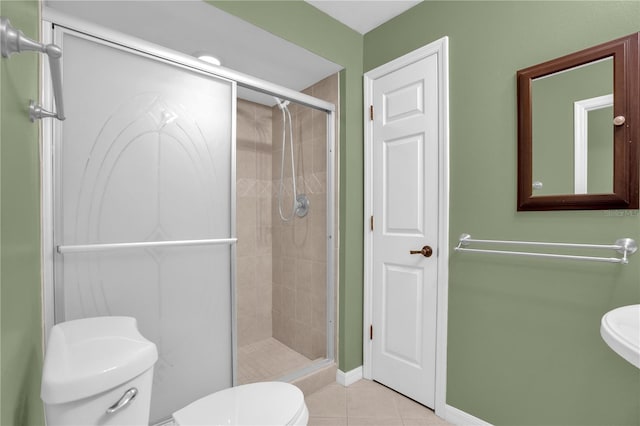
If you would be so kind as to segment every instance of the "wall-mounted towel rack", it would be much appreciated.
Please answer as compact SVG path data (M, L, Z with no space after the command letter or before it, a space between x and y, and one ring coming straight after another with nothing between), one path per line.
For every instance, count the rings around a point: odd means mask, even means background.
M497 254L505 255L526 256L565 259L591 261L614 263L628 264L628 256L636 252L638 247L634 239L628 238L623 238L616 240L614 244L610 245L572 243L536 242L522 241L510 241L492 240L472 239L470 234L462 234L459 238L459 243L454 249L455 251ZM467 248L473 243L496 245L526 246L543 247L570 248L603 249L607 249L614 250L622 255L622 257L600 257L560 254L528 252L501 250Z
M47 117L54 117L60 120L65 120L62 96L62 78L60 60L62 53L61 48L54 44L43 44L30 39L23 34L22 31L14 29L7 18L0 17L0 49L2 57L7 58L14 53L19 53L23 51L34 51L44 53L48 56L49 61L51 78L52 78L56 112L47 111L40 105L31 100L29 106L29 116L31 121Z

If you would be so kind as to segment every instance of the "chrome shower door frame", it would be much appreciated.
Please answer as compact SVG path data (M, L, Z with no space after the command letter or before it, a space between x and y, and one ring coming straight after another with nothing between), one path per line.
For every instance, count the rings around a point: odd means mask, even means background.
M216 77L233 81L239 86L290 101L326 113L327 133L327 212L326 235L327 269L326 302L327 321L326 358L281 379L290 380L300 377L334 363L336 358L336 264L335 247L337 230L335 226L336 190L336 106L331 103L255 77L222 67L208 64L188 55L75 18L47 7L42 7L41 36L43 43L53 43L56 25L91 37L104 40L128 50L133 50L185 68ZM51 327L55 324L54 287L54 266L56 249L53 236L54 231L53 160L53 141L59 138L60 124L51 120L40 120L42 138L41 147L41 186L42 261L43 291L43 340L45 347ZM232 316L232 337L233 383L237 385L237 335L235 290L236 286L236 247L233 243L231 256ZM48 68L42 60L40 74L40 98L44 107L50 107L54 104L53 89ZM236 171L235 124L232 133L233 140L231 172L232 172L231 192L232 200L236 199L235 177ZM236 237L236 202L231 203L231 226L232 238Z

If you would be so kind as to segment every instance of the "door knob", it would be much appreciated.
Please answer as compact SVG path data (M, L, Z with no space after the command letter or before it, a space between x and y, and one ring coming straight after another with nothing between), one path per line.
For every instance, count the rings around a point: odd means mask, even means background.
M613 120L614 125L616 126L620 126L624 124L626 120L627 119L623 116L616 116Z
M412 250L411 249L410 254L420 254L424 256L425 257L429 257L432 255L433 251L431 247L427 245L426 245L420 250Z

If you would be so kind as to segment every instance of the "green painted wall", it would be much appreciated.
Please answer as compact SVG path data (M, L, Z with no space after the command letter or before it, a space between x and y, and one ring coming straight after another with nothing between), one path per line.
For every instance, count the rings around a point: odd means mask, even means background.
M362 108L363 90L362 85L363 39L361 35L329 17L315 8L301 1L208 1L218 8L241 18L278 36L305 48L312 52L344 67L341 75L340 112L340 238L339 261L340 272L339 295L339 345L338 362L341 370L348 371L362 364L362 352L363 242L363 117Z
M496 425L640 425L640 371L612 352L599 336L599 324L602 314L617 306L640 303L640 259L636 257L627 266L620 265L450 253L447 403ZM452 247L464 231L478 238L610 243L622 236L640 239L640 216L637 211L516 212L516 75L517 70L640 30L640 2L584 1L552 2L427 1L364 36L364 72L446 35L450 41L450 145L451 155L450 231Z
M462 231L481 238L543 239L607 243L623 235L640 239L640 217L637 211L556 212L516 212L516 165L515 70L640 30L640 2L424 2L363 37L304 3L273 1L211 1L216 6L345 67L341 76L340 163L341 231L340 255L339 364L347 372L362 363L362 251L363 219L362 73L447 34L450 38L451 132L451 244ZM496 425L640 425L640 373L608 349L598 334L600 316L613 307L640 302L640 263L634 258L625 266L451 254L450 274L448 403ZM1 226L2 404L1 425L43 424L42 408L38 397L41 366L39 227L39 182L37 128L25 119L24 105L37 91L37 60L34 55L25 54L0 61ZM32 37L37 33L37 6L34 1L1 1L1 13Z
M13 55L10 59L0 59L0 112L0 202L2 206L0 223L1 259L0 281L1 307L1 368L2 381L0 425L38 425L44 423L42 405L39 398L42 361L40 275L40 190L38 126L29 121L27 113L28 100L37 98L38 56L32 52ZM1 3L1 15L9 18L13 26L21 30L29 37L38 38L39 18L37 1L5 1Z

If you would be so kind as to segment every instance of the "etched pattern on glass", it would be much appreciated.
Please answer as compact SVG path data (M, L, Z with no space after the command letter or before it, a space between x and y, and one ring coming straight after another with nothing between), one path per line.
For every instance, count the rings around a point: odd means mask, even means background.
M227 238L231 237L231 172L232 84L69 33L65 33L64 81L68 115L56 147L56 244L66 245ZM130 248L110 251L58 255L56 279L56 321L103 315L123 315L137 317L140 332L158 346L159 358L155 366L150 420L155 423L193 400L231 385L231 251L229 246Z

